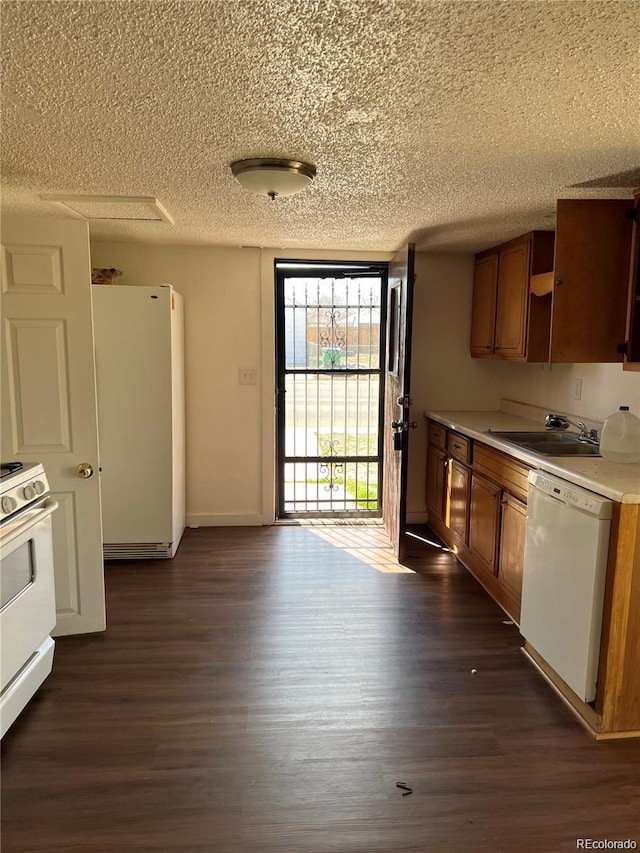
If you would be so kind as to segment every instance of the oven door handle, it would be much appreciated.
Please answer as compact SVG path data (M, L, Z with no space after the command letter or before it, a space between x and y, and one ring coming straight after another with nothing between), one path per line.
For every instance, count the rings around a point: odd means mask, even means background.
M4 548L7 546L31 527L50 516L59 506L58 502L54 499L50 497L46 497L38 504L30 506L16 515L12 521L16 522L24 518L24 522L12 529L4 536L0 531L0 547Z

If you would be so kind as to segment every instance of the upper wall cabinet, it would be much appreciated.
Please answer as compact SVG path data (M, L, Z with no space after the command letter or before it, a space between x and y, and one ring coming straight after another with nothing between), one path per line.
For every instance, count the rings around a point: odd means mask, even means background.
M496 314L497 281L499 256L497 252L489 252L477 256L474 269L472 319L470 349L473 356L480 357L493 356Z
M550 320L550 305L538 303L533 297L532 277L546 273L550 275L553 268L554 232L535 231L477 255L474 270L474 281L471 338L471 354L476 357L504 358L518 360L547 360ZM546 329L546 337L539 332L539 328Z
M640 371L640 224L639 220L640 214L640 188L634 194L635 202L633 213L632 239L627 309L627 323L626 338L622 347L624 354L624 368L628 370L635 370Z
M554 232L536 231L476 255L472 318L471 355L530 362L622 362L621 343L624 339L627 300L631 223L627 213L633 207L633 201L589 200L558 200L554 254ZM497 266L494 276L493 327L488 317L492 302L489 296L492 262ZM487 331L490 327L493 331L490 342Z
M555 262L553 283L550 358L551 362L623 362L620 344L625 340L625 332L632 221L627 213L633 208L633 200L559 200L557 210Z

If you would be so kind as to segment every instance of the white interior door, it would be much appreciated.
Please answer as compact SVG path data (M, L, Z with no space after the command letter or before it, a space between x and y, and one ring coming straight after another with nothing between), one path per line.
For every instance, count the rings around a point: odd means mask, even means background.
M99 631L105 629L104 575L103 571L96 396L91 298L91 270L87 222L60 219L9 217L2 219L2 372L1 455L3 461L43 462L53 495L60 505L53 518L57 622L54 636ZM84 462L94 471L88 479L81 479L75 469Z

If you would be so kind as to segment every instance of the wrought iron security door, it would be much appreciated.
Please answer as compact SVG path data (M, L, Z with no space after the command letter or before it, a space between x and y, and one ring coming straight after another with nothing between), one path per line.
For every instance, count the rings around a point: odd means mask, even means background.
M355 266L278 263L276 279L278 426L278 517L325 517L380 516L381 512L382 365L384 349L386 265Z

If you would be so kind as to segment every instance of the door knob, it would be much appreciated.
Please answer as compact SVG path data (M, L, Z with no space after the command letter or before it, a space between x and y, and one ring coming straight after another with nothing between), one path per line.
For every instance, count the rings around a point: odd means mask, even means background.
M83 479L87 479L92 477L94 472L93 467L88 463L80 463L76 468L76 473L78 477Z

